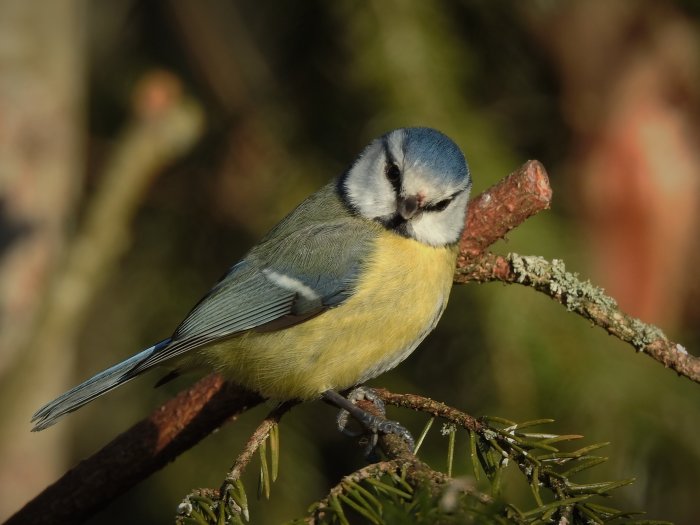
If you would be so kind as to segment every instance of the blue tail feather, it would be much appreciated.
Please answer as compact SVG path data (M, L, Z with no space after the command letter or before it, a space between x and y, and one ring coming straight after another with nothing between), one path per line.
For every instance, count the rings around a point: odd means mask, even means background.
M140 369L134 372L145 361L164 348L170 343L170 339L166 339L152 346L96 375L79 385L66 392L37 411L33 416L31 421L36 424L31 431L40 431L52 425L62 416L77 409L126 382L141 374L147 369Z

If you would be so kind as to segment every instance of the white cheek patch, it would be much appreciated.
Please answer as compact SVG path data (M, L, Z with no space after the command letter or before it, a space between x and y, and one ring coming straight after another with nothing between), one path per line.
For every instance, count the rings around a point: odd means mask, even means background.
M419 241L432 246L440 246L456 242L461 234L464 226L466 206L468 199L468 191L466 191L456 197L454 201L443 211L439 212L424 212L409 222L413 231L413 237Z
M384 174L383 158L379 156L377 152L371 152L362 158L352 167L345 181L345 187L350 205L356 209L365 217L372 219L392 214L396 208L394 191L386 177L376 174Z
M290 276L279 273L267 268L262 271L262 272L268 280L277 286L286 290L297 293L308 300L314 300L319 299L319 295L315 291L298 279Z
M433 246L440 246L454 242L456 240L456 236L452 228L448 228L444 222L435 217L425 214L419 217L414 219L410 222L413 233L413 237L420 242Z

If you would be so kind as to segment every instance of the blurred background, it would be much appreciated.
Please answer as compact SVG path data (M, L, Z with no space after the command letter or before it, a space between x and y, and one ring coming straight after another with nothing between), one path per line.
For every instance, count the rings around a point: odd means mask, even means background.
M553 209L525 223L494 249L564 259L570 269L604 287L627 312L658 325L696 355L700 346L699 212L700 6L696 1L584 0L403 2L394 0L320 2L69 0L58 2L2 0L0 4L0 422L0 519L5 518L60 475L197 378L188 377L154 390L158 374L130 383L41 433L29 433L31 413L68 387L168 335L217 278L302 198L342 171L368 140L395 127L424 124L444 131L462 147L469 161L477 194L531 158L545 163L554 189ZM618 492L619 507L648 511L648 517L697 524L700 480L700 386L679 377L533 291L512 286L472 284L454 289L449 307L439 327L411 358L373 384L439 399L475 415L490 414L516 420L553 417L552 433L585 433L587 443L609 441L610 462L589 472L592 480L636 477L636 483ZM254 522L275 523L298 516L343 475L364 464L360 452L335 431L334 410L318 402L295 408L281 424L281 475L268 502L253 503ZM178 502L194 487L216 487L266 408L260 407L215 434L106 508L91 523L171 523ZM436 431L427 441L426 459L444 469L446 442ZM526 485L515 475L506 485L506 498L527 502ZM426 420L408 412L390 411L417 434ZM461 434L457 442L460 475L467 475L467 439ZM252 465L245 481L253 494L257 469Z

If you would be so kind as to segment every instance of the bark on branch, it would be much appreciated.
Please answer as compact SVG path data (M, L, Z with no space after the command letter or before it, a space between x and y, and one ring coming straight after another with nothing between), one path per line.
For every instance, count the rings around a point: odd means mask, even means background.
M210 375L158 408L148 417L135 425L112 441L91 457L83 461L46 489L8 520L5 524L73 524L82 522L127 490L173 460L181 453L189 449L225 422L234 418L263 401L255 394L245 392L226 383L217 375Z

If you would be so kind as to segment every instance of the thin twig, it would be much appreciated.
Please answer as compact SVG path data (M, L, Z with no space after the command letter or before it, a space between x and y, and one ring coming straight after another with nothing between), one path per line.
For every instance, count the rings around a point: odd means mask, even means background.
M492 281L520 284L531 287L555 300L571 311L589 320L594 324L603 328L610 334L631 345L638 351L647 355L660 363L695 382L700 383L700 358L690 355L683 346L672 341L656 326L648 324L621 311L613 298L605 294L603 290L587 281L580 280L577 275L566 271L563 261L557 259L550 261L540 257L511 254L505 256L487 254L457 269L455 282L460 283L471 281L485 282Z
M385 403L426 413L446 420L476 434L488 442L488 447L497 452L501 469L507 464L504 460L512 459L532 487L547 487L559 502L582 498L586 499L596 495L606 495L615 488L631 483L634 480L609 481L590 484L577 484L568 479L568 473L574 474L584 468L580 465L565 472L558 471L556 467L585 458L592 451L606 445L605 443L586 446L573 452L560 452L557 446L559 442L569 441L582 438L578 435L542 436L531 441L532 435L517 434L525 428L550 421L546 420L531 421L520 425L503 421L495 426L486 422L488 418L478 419L459 410L428 398L412 394L401 394L390 392L385 389L375 389L376 393ZM427 480L423 474L419 481L431 483L431 488L439 488L444 481L432 474ZM407 477L411 476L414 468L419 467L424 470L431 467L419 465L417 461L406 464L404 472ZM538 512L546 507L537 495ZM450 479L448 475L438 473L445 477L445 481ZM588 463L589 467L601 462ZM568 507L564 506L560 512L565 512ZM543 455L536 453L551 450Z
M317 502L314 509L314 516L307 518L307 523L315 523L323 517L324 511L330 507L330 500L344 493L349 485L356 484L370 478L376 479L387 473L393 473L400 472L402 467L402 461L397 459L378 462L367 465L342 478L340 482L329 491L327 496Z
M375 388L374 390L381 399L386 403L395 406L428 413L434 416L446 419L468 430L475 432L483 432L487 427L482 421L461 411L451 407L441 402L435 401L426 397L413 394L400 394L394 393L382 388Z
M265 454L263 445L285 413L289 411L297 402L293 401L280 404L263 419L251 436L224 479L220 489L200 488L192 490L184 499L182 504L178 507L178 515L192 518L193 508L192 502L205 495L205 505L214 511L214 508L229 509L233 512L243 515L247 521L249 519L247 503L240 501L243 495L239 491L243 490L240 479L243 472L257 451L261 451L261 455ZM266 471L265 476L270 475ZM179 518L175 522L180 523Z
M433 470L430 466L414 456L401 454L398 458L390 455L388 460L370 464L342 478L340 482L332 488L325 497L314 504L312 513L306 518L306 523L313 524L322 522L326 512L332 509L332 501L351 490L365 480L381 478L385 474L403 475L411 486L428 486L432 491L434 495L438 495L444 486L450 483L454 480L441 472ZM474 491L475 497L482 499L489 497Z
M226 476L224 484L239 480L244 470L263 441L267 439L273 426L278 424L283 415L291 409L297 402L283 403L270 412L253 433Z

